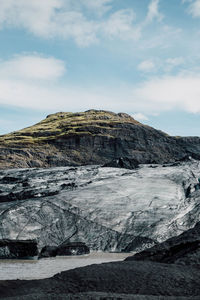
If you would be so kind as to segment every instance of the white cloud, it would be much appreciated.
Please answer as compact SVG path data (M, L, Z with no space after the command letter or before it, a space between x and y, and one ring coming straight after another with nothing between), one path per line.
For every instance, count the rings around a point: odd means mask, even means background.
M55 15L55 11L61 9L63 5L63 0L42 0L44 1L36 0L28 0L30 1L24 0L0 0L0 8L1 6L0 15L0 23L1 27L5 26L12 27L22 27L28 30L37 35L41 36L50 34L51 25L53 25L53 20Z
M46 110L57 111L78 111L85 110L90 108L105 109L116 111L132 111L143 112L135 114L135 118L139 120L146 120L145 114L153 114L168 110L177 109L183 110L194 113L200 113L200 74L188 74L173 76L166 76L159 78L153 78L142 83L137 87L130 85L119 84L114 87L107 86L90 88L85 86L75 85L73 86L66 83L62 85L56 81L56 76L54 77L55 81L52 81L50 85L48 80L29 80L31 76L35 79L35 75L30 68L30 74L22 72L19 76L10 74L9 68L4 68L5 74L4 79L1 71L0 80L0 104L9 105L26 108L36 109L46 111ZM15 73L17 69L14 65L13 69ZM50 79L44 76L43 78Z
M37 36L48 38L55 37L74 38L77 43L86 45L89 42L96 42L95 29L93 26L93 22L88 21L84 16L80 10L81 1L76 1L76 3L80 5L73 5L74 1L66 0L21 0L0 0L0 27L3 28L3 26L24 28ZM84 43L81 41L85 39ZM89 7L89 3L87 0L88 5Z
M56 59L52 57L44 57L37 54L33 55L26 55L16 56L10 60L4 61L0 61L0 78L3 79L9 78L8 79L14 78L26 80L28 79L35 80L52 80L56 79L60 77L64 74L65 70L65 65L63 61Z
M25 108L29 108L43 110L50 110L54 111L61 110L80 110L92 107L99 108L99 104L102 100L102 105L109 103L109 96L98 91L87 90L87 88L82 88L78 86L71 86L65 82L64 87L56 80L64 74L65 70L64 62L51 57L44 57L38 54L32 55L26 55L17 56L7 61L0 61L0 104ZM51 80L50 85L49 80Z
M50 110L55 112L58 111L78 111L85 110L90 108L94 108L99 109L103 107L110 110L113 106L113 111L119 104L114 103L115 99L109 96L109 92L101 90L97 91L90 90L77 86L72 87L66 84L64 87L59 85L54 84L50 85L46 84L46 85L34 82L26 82L18 80L0 80L0 104L8 105L25 108L34 109L45 111Z
M58 37L66 39L72 38L80 46L87 46L98 41L100 36L124 39L130 39L135 38L138 34L132 23L134 19L134 13L132 9L122 10L116 11L105 16L105 13L111 9L111 4L113 0L47 0L0 0L0 28L11 27L23 28L34 34L34 35L46 38ZM87 12L89 12L89 18L87 13Z
M82 0L77 0L75 6L75 2L70 0L16 0L0 0L0 28L7 27L12 27L23 28L37 36L45 38L59 37L60 38L73 38L79 46L85 46L91 43L95 43L97 39L96 36L97 24L90 20L87 20L81 10L81 4ZM87 1L87 5L89 8L89 1ZM109 1L104 1L104 5Z
M165 71L169 72L174 68L180 66L184 64L184 58L182 57L177 57L173 58L170 58L166 59L165 63L164 68Z
M190 0L191 4L189 5L188 12L188 13L192 15L194 17L200 17L200 0L196 0L192 2Z
M144 52L145 49L145 51L158 48L161 49L165 49L173 47L180 41L181 41L182 35L182 29L165 25L161 25L155 33L155 34L148 36L147 38L142 40L140 44L141 44L140 47Z
M159 21L161 21L163 19L163 15L159 12L159 4L160 0L152 0L149 5L148 7L148 11L147 16L145 22L146 24L147 22L147 24L151 22L155 19Z
M184 63L184 61L183 57L176 57L174 58L168 58L166 61L166 63L172 66L178 66Z
M120 10L112 14L102 27L103 30L106 36L111 37L118 37L123 40L132 39L138 39L140 36L140 30L136 25L134 29L133 24L133 22L135 18L135 14L132 9L126 9L124 10Z
M140 63L137 68L138 70L143 72L146 73L154 72L154 73L158 71L166 72L170 72L171 71L175 68L183 65L185 61L183 57L172 57L174 58L169 58L164 60L157 58L153 60L145 60Z
M155 69L155 65L153 61L149 60L146 60L142 62L138 65L138 70L145 72L150 72Z
M71 11L67 11L69 12L64 12L55 15L54 22L51 26L52 28L51 32L49 36L48 35L45 37L60 37L66 39L70 38L74 39L77 44L82 47L88 46L88 45L96 43L98 40L97 34L100 25L93 21L88 21L81 12Z
M91 10L98 15L101 15L105 13L111 9L113 7L110 4L114 1L112 0L81 0L82 5L83 5L90 10ZM71 0L73 1L75 0Z
M8 61L0 61L0 104L28 108L43 110L62 111L74 111L85 110L90 108L114 110L115 111L136 111L135 118L139 120L146 119L145 114L157 113L168 110L177 109L183 110L194 113L200 113L200 73L184 73L174 76L165 76L144 81L138 87L130 84L119 84L113 87L108 86L98 87L91 87L76 85L72 86L66 82L62 84L56 79L63 75L65 70L63 62L52 57L46 58L36 54L32 55L16 56L12 59ZM172 59L169 62L174 64L178 62ZM51 84L48 83L51 79Z
M140 104L144 111L152 111L156 112L174 109L179 109L194 113L200 112L200 74L192 75L166 76L162 78L155 78L148 81L142 84L138 88L133 90L132 96L135 102Z
M148 119L149 118L142 113L136 113L131 116L136 120L141 121L147 121Z
M154 20L160 21L162 19L162 15L159 11L159 0L152 0L149 5L147 16L144 22L136 24L132 24L135 22L135 14L133 8L127 9L116 10L113 4L114 0L41 0L0 0L0 29L7 28L21 28L26 30L37 36L44 38L55 38L73 39L80 46L87 46L98 42L102 38L117 38L123 40L132 40L139 39L143 28Z

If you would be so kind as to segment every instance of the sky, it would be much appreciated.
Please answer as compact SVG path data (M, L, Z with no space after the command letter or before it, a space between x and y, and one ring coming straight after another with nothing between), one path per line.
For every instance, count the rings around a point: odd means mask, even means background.
M136 120L176 136L200 136L200 0L41 0L0 0L0 134L11 132L34 124L45 118L48 114L62 111L71 112L84 111L90 109L102 109L117 112L125 112L133 116Z

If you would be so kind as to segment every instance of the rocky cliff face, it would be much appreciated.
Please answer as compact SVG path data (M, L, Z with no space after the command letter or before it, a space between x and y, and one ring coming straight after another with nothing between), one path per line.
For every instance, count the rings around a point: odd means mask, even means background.
M197 160L169 165L142 165L138 169L132 170L109 168L102 168L97 166L65 167L46 169L14 169L0 171L0 239L37 239L40 249L45 245L54 246L67 242L83 242L91 249L109 251L138 251L179 234L195 225L200 219L200 192L199 188L200 164Z
M171 137L160 131L144 125L138 122L128 115L123 113L116 114L111 112L91 110L81 113L58 113L48 116L46 119L35 125L22 130L5 135L0 137L0 168L39 167L46 167L76 165L99 164L106 164L121 157L134 160L139 163L159 163L176 161L188 156L199 159L200 147L200 138L194 137L183 138L179 137Z

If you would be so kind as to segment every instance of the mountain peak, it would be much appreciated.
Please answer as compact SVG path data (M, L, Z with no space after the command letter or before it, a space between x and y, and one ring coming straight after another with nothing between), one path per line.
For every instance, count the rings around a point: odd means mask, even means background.
M139 124L136 120L126 113L121 113L123 112L117 113L115 113L110 111L102 110L91 109L83 112L78 112L74 113L70 112L59 112L52 114L51 114L46 117L47 119L51 118L52 120L55 119L67 119L73 121L78 120L76 121L81 121L81 119L90 120L108 120L119 121L136 122Z
M135 120L129 115L125 113L116 113L108 111L91 109L87 111L74 113L70 112L59 112L49 115L42 121L32 126L6 135L0 136L0 168L25 167L41 167L75 165L98 164L106 164L120 158L133 160L139 163L159 163L176 161L187 156L200 157L200 138L179 138L171 137L160 131L142 124Z

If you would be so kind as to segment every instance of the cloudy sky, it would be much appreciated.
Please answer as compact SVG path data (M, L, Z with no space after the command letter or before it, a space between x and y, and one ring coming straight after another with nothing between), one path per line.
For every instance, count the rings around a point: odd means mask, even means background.
M126 112L134 116L137 120L165 131L173 135L200 135L200 4L200 0L41 0L0 0L0 134L2 134L28 126L45 118L47 114L60 111L84 111L92 108L110 110L116 112Z

